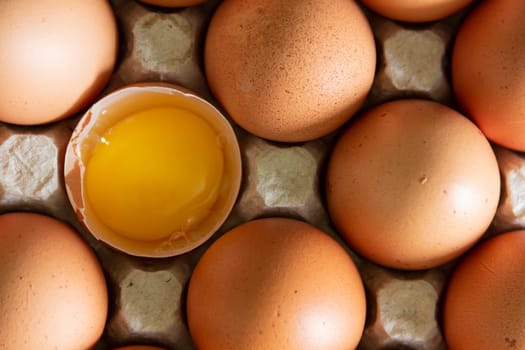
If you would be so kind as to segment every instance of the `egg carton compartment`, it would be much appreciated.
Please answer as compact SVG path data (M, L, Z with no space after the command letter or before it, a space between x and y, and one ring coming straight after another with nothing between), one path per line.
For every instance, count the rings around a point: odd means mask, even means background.
M258 217L283 216L304 220L330 234L346 246L336 233L325 208L323 176L327 158L339 131L313 141L291 144L268 141L242 130L233 123L240 145L243 164L243 180L236 204L227 220L213 237L203 245L180 256L159 259L134 257L111 248L93 238L77 220L66 195L63 176L64 153L73 129L80 115L48 125L29 127L0 124L0 212L33 211L53 216L74 226L95 251L101 262L107 278L110 298L109 312L105 332L96 349L103 350L134 343L156 345L171 349L196 349L187 328L185 309L185 294L188 281L197 262L209 245L222 234L237 225ZM218 106L210 94L203 70L202 51L207 25L219 1L211 0L201 5L178 9L163 9L129 0L111 0L120 29L120 51L116 68L104 94L134 82L157 81L175 83L192 90ZM425 271L398 271L379 266L356 255L347 247L359 269L367 292L367 323L358 349L397 349L446 350L440 326L440 299L455 262ZM404 97L421 97L431 99L456 108L449 80L450 47L461 20L469 9L445 19L425 24L405 24L390 20L365 10L374 32L378 57L375 81L362 110L389 100ZM525 227L522 190L525 186L525 158L517 152L495 146L502 178L502 199L494 221L487 235L512 229Z

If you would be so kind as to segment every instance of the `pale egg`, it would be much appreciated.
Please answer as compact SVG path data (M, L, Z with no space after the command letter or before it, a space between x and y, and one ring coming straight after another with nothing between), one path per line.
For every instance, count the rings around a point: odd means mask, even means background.
M118 34L116 20L109 2L105 0L73 1L64 0L5 0L0 2L0 78L0 121L16 124L29 125L48 123L69 117L80 111L91 103L106 85L113 71L117 56Z

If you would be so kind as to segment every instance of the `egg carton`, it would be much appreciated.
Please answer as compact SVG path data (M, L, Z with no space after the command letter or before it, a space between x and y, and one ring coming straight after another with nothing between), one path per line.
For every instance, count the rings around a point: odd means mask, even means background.
M110 303L106 327L97 349L107 349L128 344L151 344L173 349L195 349L187 327L185 315L185 292L192 270L207 247L224 232L244 222L263 216L285 216L304 220L327 232L344 244L337 235L327 213L323 197L323 169L337 132L309 142L290 144L267 141L240 129L233 123L241 149L244 176L239 196L230 216L216 234L205 244L180 256L160 259L135 257L115 250L93 238L77 220L66 195L63 176L64 151L73 130L81 114L49 125L26 127L0 123L0 212L31 211L50 215L74 226L95 251L104 269L108 283ZM170 10L147 6L131 0L111 0L119 25L121 43L118 62L105 93L131 83L149 81L161 81L179 84L196 92L218 106L211 95L203 72L202 51L207 25L219 1L210 1L198 6ZM383 267L361 258L350 251L362 276L367 294L367 320L359 349L394 349L443 350L447 348L440 328L440 305L442 293L456 261L437 268L421 271L399 271ZM449 78L449 62L452 41L466 10L438 22L414 25L395 22L364 10L372 26L378 50L378 64L374 82L363 109L393 99L405 97L419 97L431 99L455 108ZM502 198L494 221L484 237L511 229L525 227L525 209L522 204L525 191L525 158L518 153L494 145L502 177Z

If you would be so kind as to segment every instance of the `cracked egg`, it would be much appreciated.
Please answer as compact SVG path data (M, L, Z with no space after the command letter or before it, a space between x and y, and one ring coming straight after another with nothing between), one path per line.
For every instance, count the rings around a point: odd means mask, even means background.
M139 84L127 86L106 96L93 105L83 116L74 130L66 151L64 171L67 194L79 220L92 235L113 247L132 255L150 257L166 257L182 254L202 244L216 232L228 216L236 200L241 180L241 164L239 146L234 132L229 122L214 106L186 89L166 84Z

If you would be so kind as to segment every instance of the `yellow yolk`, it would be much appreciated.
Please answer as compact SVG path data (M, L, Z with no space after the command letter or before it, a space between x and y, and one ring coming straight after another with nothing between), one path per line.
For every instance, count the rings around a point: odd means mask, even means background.
M204 219L212 208L218 197L223 175L224 157L219 135L205 120L188 111L172 107L145 110L131 115L117 123L105 133L95 148L87 164L85 175L85 194L93 211L100 221L117 233L126 237L139 240L154 240L185 233Z

